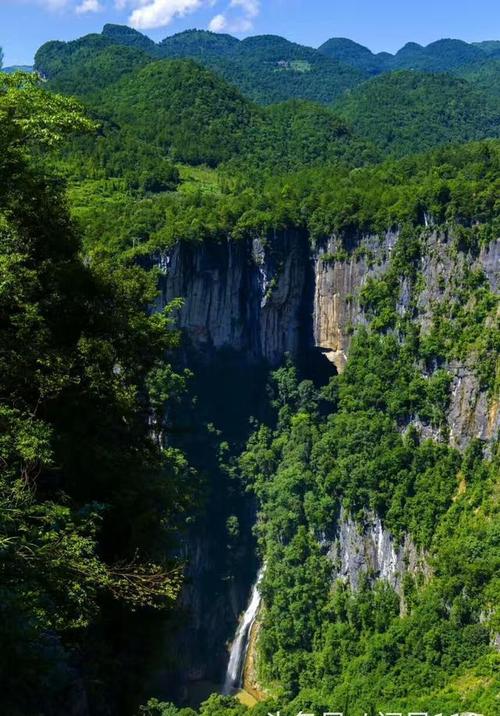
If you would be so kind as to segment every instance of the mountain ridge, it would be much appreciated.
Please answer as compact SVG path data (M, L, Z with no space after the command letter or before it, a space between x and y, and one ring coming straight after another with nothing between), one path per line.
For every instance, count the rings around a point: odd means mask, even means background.
M331 38L317 48L298 44L278 35L259 35L247 37L241 40L228 34L219 34L206 30L190 29L171 35L156 43L138 31L126 26L106 24L101 33L96 33L64 43L53 41L43 44L35 56L35 67L45 76L52 78L55 72L63 71L64 61L81 52L92 52L113 45L123 45L143 52L153 59L192 59L211 69L236 86L248 97L259 104L269 104L295 98L305 99L328 104L338 99L345 91L353 88L373 76L403 69L411 69L426 72L463 72L466 67L495 60L500 52L495 41L473 44L454 39L440 39L424 47L414 42L407 43L394 54L386 52L374 53L366 47L347 38Z

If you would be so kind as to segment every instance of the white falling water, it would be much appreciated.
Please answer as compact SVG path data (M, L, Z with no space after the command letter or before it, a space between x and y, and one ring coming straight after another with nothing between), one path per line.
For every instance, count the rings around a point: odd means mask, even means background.
M259 590L259 585L262 579L266 567L262 567L258 573L256 581L252 589L250 600L246 610L238 626L231 648L223 689L223 694L228 695L232 693L241 686L242 671L247 650L250 633L258 611L261 601L261 596Z

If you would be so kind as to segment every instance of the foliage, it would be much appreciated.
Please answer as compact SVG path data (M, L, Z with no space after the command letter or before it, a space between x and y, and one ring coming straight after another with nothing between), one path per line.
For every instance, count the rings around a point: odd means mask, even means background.
M388 65L393 69L408 69L431 72L447 72L455 68L475 61L484 56L483 50L472 43L467 43L461 40L453 39L440 39L424 47L412 42L408 43L398 51Z
M182 523L182 511L191 500L190 470L182 453L157 443L148 428L148 376L163 364L165 352L177 343L167 312L149 316L143 309L156 295L154 278L138 268L82 262L79 237L69 217L60 186L39 164L40 149L60 142L66 132L93 128L75 101L44 92L34 77L19 74L0 77L0 335L0 553L2 710L15 715L35 713L58 700L74 681L73 654L88 647L89 634L99 630L99 620L104 618L109 639L113 639L113 618L147 607L172 606L180 588L181 569L169 554ZM119 678L121 653L117 651L116 673L108 679ZM85 657L99 664L99 650ZM174 389L183 388L179 378ZM172 399L171 390L162 399Z
M455 75L466 80L482 91L500 98L500 55L494 55L494 56L481 59L474 63L465 65L457 68L454 72Z
M371 79L350 92L336 104L336 108L353 126L362 137L375 143L387 154L400 156L428 149L438 145L498 136L500 106L497 100L466 82L446 75L428 74L412 71L400 71Z
M459 68L466 67L485 59L488 54L489 43L467 43L461 40L449 39L442 39L429 44L425 47L413 42L408 43L394 55L384 52L374 54L366 47L345 38L332 38L318 48L323 54L357 68L366 70L372 74L408 69L429 72L449 72ZM495 52L494 42L491 48L491 52Z
M85 181L71 190L75 211L84 224L87 248L121 255L123 251L144 254L169 246L177 240L197 241L223 238L230 234L235 239L291 228L307 230L313 243L335 233L348 245L363 233L378 233L397 226L424 227L426 223L449 224L473 252L492 238L497 230L498 162L498 142L485 142L437 150L432 153L352 170L341 164L330 165L279 176L258 175L253 169L244 175L245 164L234 165L236 172L180 169L185 181L177 192L146 196L130 192L125 185L114 180ZM185 180L188 174L195 179Z
M220 548L214 559L224 579L242 577L241 553L249 549L250 509L242 493L246 489L258 503L256 534L265 567L258 662L262 684L294 713L331 710L492 710L495 660L488 641L498 624L496 476L499 456L474 440L464 455L446 442L452 360L476 362L482 389L494 394L498 334L494 321L497 302L473 260L498 235L499 143L493 139L463 144L466 140L498 136L498 105L491 95L437 70L491 74L496 50L477 47L452 41L406 46L395 57L375 55L349 41L332 40L318 52L270 35L240 41L228 36L189 30L157 44L131 29L108 24L101 33L68 43L47 43L37 54L37 68L48 78L47 93L36 78L18 74L0 78L0 396L0 600L4 710L14 716L28 716L66 702L78 672L95 713L132 712L145 679L144 645L163 628L151 608L173 605L181 583L181 566L172 558L186 522L193 522L200 508L193 464L203 480L203 524ZM315 244L333 236L337 248L323 259L332 263L360 258L365 234L377 235L392 229L398 238L382 275L368 280L357 298L368 325L354 334L346 370L319 389L287 360L271 377L269 406L262 406L259 370L219 357L215 367L200 360L194 376L172 366L178 342L169 310L151 315L158 275L145 270L178 241L272 240L288 230L303 232ZM366 573L355 593L337 579L330 546L342 509L360 524L378 514L396 545L409 538L428 569L407 574L398 593L375 575ZM416 323L424 248L432 230L447 235L457 275L441 288L425 332ZM199 709L201 716L243 716L246 709L233 698L213 695ZM194 712L152 699L139 712L151 716L194 716ZM196 382L201 401L178 408L187 378ZM251 400L260 418L239 458L233 458L247 435ZM55 89L80 96L91 114L89 121L76 101L53 93ZM256 705L254 716L279 710L277 700ZM382 69L419 68L363 80ZM170 437L180 414L189 427ZM61 175L69 182L70 219ZM326 104L335 100L342 116L310 99ZM402 286L410 296L401 311Z
M213 71L238 88L253 101L263 104L298 99L329 103L346 89L354 86L365 78L365 73L327 57L316 50L296 44L276 36L261 36L240 41L228 35L196 30L189 30L167 38L155 46L148 38L127 28L106 25L101 35L90 35L68 43L47 43L38 50L35 60L37 69L54 81L59 90L67 90L66 79L73 76L73 87L77 87L78 64L89 60L94 52L109 47L113 44L125 46L129 50L139 50L148 54L151 58L192 59ZM281 71L286 63L288 72ZM304 62L309 70L304 74Z
M484 461L481 441L473 442L463 457L445 444L422 439L412 425L402 430L418 414L423 423L445 415L449 384L440 370L426 380L421 377L415 345L364 330L355 337L345 372L333 378L327 388L316 392L307 381L300 383L292 364L275 372L273 379L273 404L278 411L276 427L258 426L238 464L243 479L259 500L258 538L266 568L262 590L265 605L259 639L260 680L293 711L333 707L366 711L395 707L404 712L419 704L433 710L472 710L494 703L494 688L492 678L495 660L488 643L497 618L492 604L498 600L496 538L498 521L494 495L499 457ZM417 571L407 574L403 587L404 616L400 614L400 598L386 583L367 572L355 593L342 582L332 582L335 564L330 548L341 504L362 526L368 510L380 515L397 542L408 534L423 549L434 573L430 580ZM476 685L466 690L459 686L466 679Z
M330 38L318 48L318 51L332 58L355 67L366 71L372 74L379 74L393 58L387 53L379 53L375 55L367 48L347 38Z

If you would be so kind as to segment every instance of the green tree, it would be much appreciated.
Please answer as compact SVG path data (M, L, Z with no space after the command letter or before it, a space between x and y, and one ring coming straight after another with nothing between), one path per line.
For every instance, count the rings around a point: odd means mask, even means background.
M83 263L79 237L69 217L60 181L46 173L41 156L71 132L94 128L75 101L46 93L32 75L0 76L0 548L1 640L2 710L15 715L36 713L63 697L76 678L70 660L75 650L84 650L89 631L104 628L112 642L113 620L140 608L172 605L180 587L181 568L167 555L181 523L179 511L189 501L191 473L183 455L153 435L149 427L148 375L163 366L165 352L177 343L167 311L150 316L143 310L156 294L154 279L138 268ZM120 652L115 651L115 673L103 679L120 679ZM100 664L99 639L89 662Z

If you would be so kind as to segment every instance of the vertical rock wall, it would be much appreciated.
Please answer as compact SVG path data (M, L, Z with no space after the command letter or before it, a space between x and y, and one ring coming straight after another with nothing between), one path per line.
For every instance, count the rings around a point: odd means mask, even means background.
M280 362L285 353L297 354L305 334L306 321L303 312L310 262L307 237L299 232L279 232L265 240L259 239L240 241L228 240L198 244L180 243L169 253L159 257L158 262L162 271L160 307L177 296L185 299L184 305L179 314L179 326L184 329L192 346L198 351L212 354L213 350L228 347L245 353L245 359L256 360L263 359L274 365Z
M287 352L297 357L314 348L320 351L341 371L345 367L354 328L367 322L360 304L360 292L370 277L381 277L387 270L399 234L390 231L383 235L358 237L354 248L347 252L338 237L332 237L311 248L307 235L297 231L288 231L253 240L208 242L198 244L180 243L170 251L153 258L161 270L161 293L158 309L177 296L185 300L177 320L190 346L203 361L215 361L218 349L229 348L240 353L244 362L265 361L272 366L279 364ZM419 554L408 536L399 546L375 515L367 514L363 524L356 523L342 510L329 551L336 577L346 580L355 590L363 573L385 580L400 594L404 572L428 572L424 556ZM414 305L414 317L424 332L429 330L435 305L452 299L467 267L482 269L492 289L497 291L500 254L500 241L493 242L474 257L459 251L450 236L429 231L422 238L421 281ZM454 361L447 366L453 378L448 423L451 444L463 450L472 437L491 439L497 434L500 420L498 402L482 391L472 363ZM187 588L185 599L193 627L189 633L197 639L203 658L194 659L182 678L214 679L214 669L207 668L206 655L212 648L220 654L221 644L213 648L210 642L221 621L230 619L243 608L244 595L233 588L220 592L211 606L197 598L196 590ZM196 585L198 575L210 573L208 545L197 538L190 563ZM409 285L402 280L397 309L401 314L409 310L412 296ZM189 649L185 649L187 665L191 658Z

